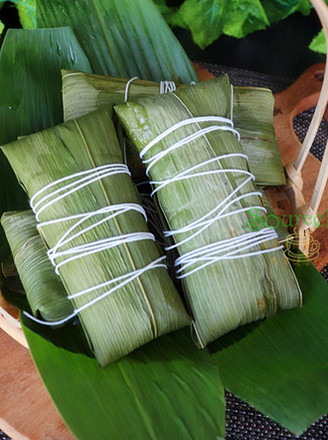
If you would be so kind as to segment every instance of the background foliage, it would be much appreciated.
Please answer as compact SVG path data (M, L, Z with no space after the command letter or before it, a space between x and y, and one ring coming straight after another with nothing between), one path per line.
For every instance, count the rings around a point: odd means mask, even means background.
M223 35L238 38L242 38L258 30L262 30L286 18L297 11L307 16L311 10L311 4L309 0L191 0L154 0L166 20L171 27L179 27L190 31L194 42L203 50ZM23 28L36 28L36 0L9 0L17 7L21 23ZM310 48L314 51L321 53L326 53L325 38L322 31L311 43ZM0 36L5 26L0 22ZM0 0L0 10L2 5L7 0Z
M298 11L306 15L310 13L311 7L309 0L196 0L173 1L167 0L154 0L158 5L161 11L170 25L189 29L195 42L203 49L212 43L223 34L238 38L242 38L254 31L264 29L277 22Z

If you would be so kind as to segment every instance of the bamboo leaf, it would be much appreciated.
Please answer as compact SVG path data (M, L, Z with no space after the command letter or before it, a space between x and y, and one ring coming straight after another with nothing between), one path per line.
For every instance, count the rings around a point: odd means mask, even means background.
M52 29L19 30L13 29L8 31L0 52L0 121L0 145L13 140L19 137L37 131L62 121L61 84L60 68L78 68L90 72L90 65L70 28ZM6 211L28 208L26 196L19 186L8 162L1 151L0 156L0 215ZM9 248L2 229L0 235L0 259L2 260L9 255Z
M3 215L1 219L1 224L5 231L14 258L15 264L27 296L28 302L35 317L39 316L48 321L57 321L64 318L74 311L71 303L67 298L67 294L65 289L59 278L55 273L54 268L48 258L46 247L37 230L37 223L33 211L24 211L22 212L8 212Z
M242 146L249 159L249 166L256 178L256 184L264 186L273 186L282 185L286 183L283 165L273 126L274 102L274 97L270 89L251 87L234 87L234 103L233 116L235 128L240 132Z
M229 390L296 434L300 434L314 421L328 412L328 284L310 262L306 264L297 264L294 269L304 296L304 307L300 309L280 312L274 318L242 328L227 336L222 338L214 345L210 347L213 359L219 366L224 386Z
M75 342L74 333L63 334L63 339L68 340L76 354L54 345L23 325L24 332L28 342L33 359L52 398L67 425L79 440L87 440L94 438L96 429L97 438L116 440L170 440L175 437L183 440L216 439L224 439L225 406L223 389L217 368L213 365L210 355L205 351L198 351L191 342L188 330L183 330L156 340L116 363L103 369L99 368L95 360L79 353L80 349Z
M114 76L131 77L138 76L143 79L161 81L179 77L181 81L187 83L198 80L196 75L187 56L156 7L151 0L90 0L37 0L37 22L39 27L60 26L71 26L90 61L94 73Z
M0 54L0 75L1 79L0 98L0 145L9 142L23 136L62 122L61 81L60 68L77 68L90 72L90 66L70 27L49 29L8 30Z

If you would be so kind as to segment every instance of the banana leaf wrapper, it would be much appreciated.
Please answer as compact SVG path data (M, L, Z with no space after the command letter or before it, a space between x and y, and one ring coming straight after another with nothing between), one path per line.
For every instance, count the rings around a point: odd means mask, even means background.
M249 166L256 179L257 184L264 186L277 186L286 184L284 171L273 125L273 116L274 98L272 93L269 89L248 87L234 87L234 111L233 118L235 126L241 136L241 144L249 159ZM63 84L63 95L64 117L65 121L79 117L96 110L107 105L111 106L123 103L128 79L94 75L81 72L64 70L62 74ZM135 80L128 86L128 97L132 99L137 96L160 94L160 84L152 81ZM137 167L140 171L140 163L137 156L128 150L128 162L130 169ZM176 84L178 90L187 86L182 84Z
M68 300L66 291L60 279L56 274L52 265L47 255L47 249L36 228L37 224L34 214L31 210L17 212L10 212L4 213L1 219L1 223L9 243L13 256L15 264L33 314L36 317L41 317L47 321L57 321L62 319L73 312L72 302Z
M233 117L234 125L241 137L240 141L243 149L249 160L249 167L251 171L255 176L257 185L266 186L277 186L286 184L285 175L280 153L275 134L273 122L274 108L274 97L271 90L265 88L245 87L234 87L233 102Z
M79 317L92 350L102 367L115 361L156 337L189 324L190 320L179 296L165 268L157 268L148 271L80 312ZM45 186L62 178L106 164L123 164L122 153L110 115L110 111L104 110L32 135L2 147L18 178L30 197ZM155 243L149 239L117 246L104 251L85 256L62 266L60 270L60 275L68 294L74 294L127 274L146 266L160 257L159 251ZM41 222L92 212L107 206L125 203L139 203L137 190L128 174L116 174L93 183L58 201L39 214ZM61 249L64 251L72 247L133 232L148 232L147 224L140 212L128 211L80 235ZM53 248L64 233L75 224L76 220L65 221L39 227L39 231L48 247ZM77 309L102 296L108 291L108 287L103 287L72 299L73 307ZM73 231L77 234L104 218L99 215L89 219ZM59 264L63 259L59 257L55 263Z
M281 249L273 252L260 254L250 257L218 261L182 279L183 286L194 320L195 337L199 346L203 347L210 342L241 325L273 315L280 309L288 309L301 306L302 295L288 260ZM194 117L214 115L230 118L231 102L231 86L227 76L212 80L182 89L166 95L139 98L114 107L128 135L138 151L142 151L153 139L178 122ZM156 193L159 204L165 215L171 231L177 231L211 212L246 179L238 173L217 173L171 182ZM172 151L152 166L150 174L153 181L162 181L169 179L190 168L221 155L232 153L242 153L242 148L236 136L226 131L213 131ZM244 234L249 232L249 210L225 217L214 222L195 237L178 246L180 256L206 245ZM174 144L202 128L208 127L211 123L187 124L159 142L144 155L146 160L167 149ZM236 169L247 170L247 163L244 157L230 157L202 166L201 171L232 168ZM235 202L226 212L262 205L261 199L256 194ZM277 239L255 246L251 251L277 247ZM250 181L237 194L244 194L255 191L254 183ZM176 241L182 242L194 232L186 231L174 236ZM191 269L197 268L202 263L196 262ZM212 218L215 213L207 218Z

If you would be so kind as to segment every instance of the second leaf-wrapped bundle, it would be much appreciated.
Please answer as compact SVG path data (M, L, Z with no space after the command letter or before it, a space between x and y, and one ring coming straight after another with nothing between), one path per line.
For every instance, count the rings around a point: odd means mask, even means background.
M240 325L275 314L278 309L288 309L300 306L302 301L301 293L290 265L279 245L275 231L269 227L254 231L250 222L252 209L256 209L264 215L264 210L259 193L254 186L254 176L248 171L247 159L238 140L238 134L232 127L231 85L227 76L184 88L173 93L154 97L137 98L115 108L130 138L140 152L151 179L156 196L170 227L165 235L173 237L180 254L176 262L177 274L182 279L185 292L193 314L195 335L198 343L201 347Z
M189 318L168 273L162 257L147 227L144 210L140 206L136 189L124 164L121 150L109 112L104 110L24 138L2 147L21 183L31 198L31 202L39 222L39 231L50 249L49 254L63 282L97 359L102 366L114 361L156 337L175 330L188 324Z
M26 293L26 296L34 316L40 316L47 321L57 321L62 319L73 312L73 307L71 302L67 298L67 294L60 279L55 273L54 268L47 256L47 250L36 228L37 224L33 211L23 211L21 212L8 212L3 215L1 219L1 224L5 231L10 246L17 270Z

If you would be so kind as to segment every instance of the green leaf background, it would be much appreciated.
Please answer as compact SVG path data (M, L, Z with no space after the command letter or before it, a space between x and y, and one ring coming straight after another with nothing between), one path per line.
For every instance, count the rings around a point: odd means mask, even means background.
M0 37L4 29L4 25L1 21L0 19ZM0 2L0 10L2 9L3 3Z
M269 23L262 6L259 0L245 0L242 2L233 2L229 0L206 0L202 1L196 0L185 0L179 11L182 20L191 31L194 41L203 49L214 41L222 34L224 34L240 38L255 29L264 29Z
M36 26L36 0L11 0L9 1L15 5L16 5L18 12L21 24L23 28L35 28ZM0 0L0 8L2 7L1 2L2 4L7 0Z
M51 27L67 25L71 26L90 61L93 73L107 75L127 77L137 76L143 79L159 81L164 80L170 80L176 76L184 83L199 81L184 51L156 7L151 0L93 0L54 0L50 2L42 0L37 0L37 21L38 27Z
M326 40L325 35L323 30L321 30L317 36L313 39L309 47L314 51L319 53L326 54L327 50L326 44Z
M194 41L200 48L204 49L212 43L222 35L226 35L237 38L242 38L255 31L265 29L270 25L284 19L291 14L298 11L306 15L311 11L311 3L307 0L237 0L233 1L227 0L185 0L181 5L174 7L168 7L165 0L155 0L155 2L166 19L172 27L178 26L190 30Z
M62 338L67 346L67 340L75 352L66 350L48 341L24 325L23 329L28 342L33 359L54 402L66 423L79 440L93 439L96 433L98 439L125 440L153 440L178 438L182 440L191 440L208 439L219 440L224 438L225 426L225 405L223 389L218 370L212 361L209 352L197 350L191 340L188 329L162 337L136 351L112 365L100 370L96 360L80 352L80 338L74 336L78 329L62 330Z

